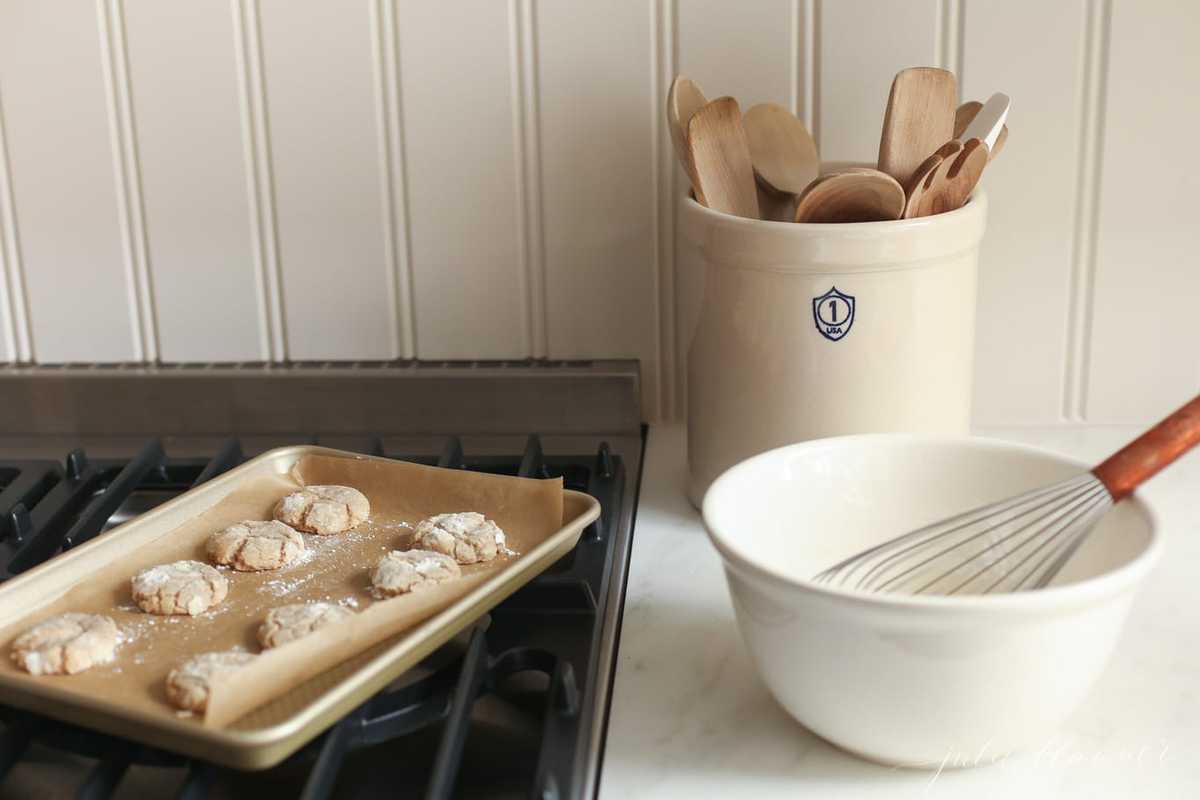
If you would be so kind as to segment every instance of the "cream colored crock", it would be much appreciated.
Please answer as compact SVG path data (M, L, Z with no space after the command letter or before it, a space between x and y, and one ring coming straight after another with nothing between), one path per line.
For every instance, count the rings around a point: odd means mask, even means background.
M679 269L704 273L702 299L687 357L689 498L698 507L710 483L727 468L751 455L793 442L845 434L879 432L966 433L970 418L978 252L985 225L987 198L979 192L963 207L952 212L913 220L847 224L800 224L749 220L712 211L685 197L680 222L686 248Z

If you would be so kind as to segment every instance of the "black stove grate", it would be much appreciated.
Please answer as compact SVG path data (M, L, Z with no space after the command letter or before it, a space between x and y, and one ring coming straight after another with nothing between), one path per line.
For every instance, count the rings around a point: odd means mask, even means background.
M625 463L603 442L591 456L546 456L540 438L530 435L520 456L468 456L458 437L447 437L437 457L387 455L381 439L372 440L368 453L453 468L532 477L562 477L566 487L591 494L601 501L602 517L585 531L577 547L543 574L504 601L474 627L459 650L430 657L438 666L419 679L399 683L372 698L278 767L252 777L290 779L291 794L307 798L352 796L362 773L339 784L346 761L358 751L376 751L437 729L437 746L408 796L453 797L463 772L464 746L472 730L473 711L481 697L513 695L506 685L520 683L516 697L540 716L541 734L518 795L549 799L580 794L579 768L589 729L588 708L599 656L600 612L604 607L613 561L613 534L626 487ZM0 461L0 580L4 580L101 534L113 525L241 463L244 451L237 439L227 439L206 459L171 459L159 440L148 441L132 459L89 459L81 449L70 452L63 465L53 461ZM11 708L0 707L0 797L6 777L35 744L95 760L73 791L81 798L112 798L132 765L171 767L179 773L175 797L212 798L249 775Z

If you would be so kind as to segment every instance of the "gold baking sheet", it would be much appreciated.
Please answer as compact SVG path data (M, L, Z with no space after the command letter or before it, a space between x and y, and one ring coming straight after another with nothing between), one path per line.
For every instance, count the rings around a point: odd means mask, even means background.
M313 447L294 447L271 451L78 548L0 586L0 644L6 655L13 637L42 619L69 610L110 614L128 637L113 662L74 676L28 676L6 657L0 660L0 701L241 769L269 767L296 750L573 548L585 526L600 514L594 497L562 490L560 480L532 480L431 467ZM354 531L332 536L304 535L310 553L299 563L274 572L250 573L223 570L230 582L230 595L220 606L195 617L144 615L132 604L128 578L146 566L186 558L205 561L204 543L212 532L242 519L268 519L277 499L301 484L335 483L359 487L372 503L372 518ZM463 566L464 578L398 598L378 602L368 595L370 571L387 550L407 548L413 524L427 515L456 510L478 510L500 523L513 553L489 564ZM258 653L254 631L271 606L319 599L342 603L358 611L351 624L333 626L267 653L214 689L207 715L183 716L167 705L163 683L170 668L191 653L237 647Z

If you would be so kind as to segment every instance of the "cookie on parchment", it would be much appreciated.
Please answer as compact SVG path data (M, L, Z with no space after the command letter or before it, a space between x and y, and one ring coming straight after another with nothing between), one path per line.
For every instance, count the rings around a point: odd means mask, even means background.
M33 675L50 675L75 674L112 660L119 639L118 628L112 619L103 615L69 612L52 617L36 625L18 637L12 644L12 658L20 668Z
M184 614L194 616L222 602L228 593L228 582L222 574L209 565L189 559L155 566L138 572L131 580L133 599L144 612L161 615Z
M362 492L351 487L332 485L312 485L288 494L279 501L274 512L275 519L301 531L325 535L335 534L352 529L367 519L370 514L370 503Z
M182 710L201 712L206 709L213 682L254 660L257 655L238 651L200 653L190 657L179 666L171 670L166 681L166 692L168 699L173 706Z
M278 569L298 560L306 551L303 537L290 526L275 520L266 521L248 520L230 526L212 535L207 544L208 555L214 563L229 566L238 571L258 571Z
M441 514L422 520L415 528L414 546L445 554L452 557L460 564L467 564L490 561L506 548L505 535L496 523L477 512L458 512Z
M372 594L379 599L393 597L460 577L461 570L453 558L443 554L426 550L391 551L380 560L372 577Z
M335 603L313 602L307 603L290 604L274 608L270 611L258 630L258 639L263 648L269 649L303 637L324 626L343 621L352 616L354 612Z

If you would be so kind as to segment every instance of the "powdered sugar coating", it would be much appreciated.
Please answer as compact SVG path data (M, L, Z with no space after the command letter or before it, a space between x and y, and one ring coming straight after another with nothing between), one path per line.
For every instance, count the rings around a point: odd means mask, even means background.
M490 561L505 549L505 535L495 522L476 512L459 512L440 514L423 520L416 526L414 543L418 547L427 549L453 557L460 564L467 564Z
M225 577L212 567L197 561L183 560L149 568L138 573L131 580L133 599L142 610L148 613L164 615L183 614L194 616L222 602L228 593L228 583Z
M407 593L421 588L438 584L461 576L461 570L453 558L440 553L425 550L391 551L380 560L372 577L372 594L381 599Z
M297 561L306 552L303 537L291 527L276 520L267 521L249 520L238 523L213 534L209 540L207 548L210 559L215 563L228 566L241 571L257 571L277 569Z
M300 531L326 535L338 533L354 528L370 517L370 503L363 493L351 487L332 485L312 485L288 494L279 501L274 512L274 518Z
M352 616L354 612L334 603L313 602L286 605L271 609L258 631L258 639L263 648L272 648L303 637L324 626L343 621Z
M102 615L68 612L45 620L19 636L12 644L12 658L20 668L33 675L47 675L76 674L99 664L110 662L113 658L119 638L118 628L112 619Z
M179 709L200 712L206 709L213 682L233 671L251 662L257 657L253 654L237 651L203 653L190 657L179 666L171 670L166 681L166 693L170 703Z

